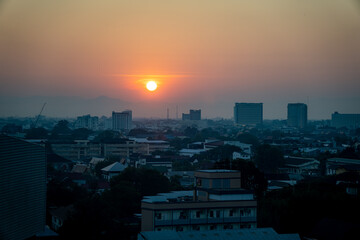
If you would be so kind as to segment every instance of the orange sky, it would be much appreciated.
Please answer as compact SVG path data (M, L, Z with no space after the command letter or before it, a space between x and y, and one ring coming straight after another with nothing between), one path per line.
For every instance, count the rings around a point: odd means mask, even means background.
M360 82L360 4L358 0L319 0L315 1L281 0L248 1L230 0L221 1L215 0L184 0L180 1L158 0L147 1L91 0L33 1L3 0L0 4L0 94L4 96L79 96L89 98L100 96L123 99L132 102L148 102L168 104L183 104L190 107L206 109L208 117L222 116L231 117L233 104L237 101L247 101L264 102L264 116L272 118L285 116L287 102L305 102L310 99L309 113L315 118L324 118L334 111L360 112L359 102ZM152 79L159 82L159 89L152 94L145 90L143 79ZM163 116L162 112L154 107L153 116ZM145 116L139 109L134 116Z

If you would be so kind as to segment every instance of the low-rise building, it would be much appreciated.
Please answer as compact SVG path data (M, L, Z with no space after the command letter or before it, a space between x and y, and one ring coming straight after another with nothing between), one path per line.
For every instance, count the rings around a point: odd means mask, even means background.
M289 157L285 157L284 159L285 163L285 167L281 169L284 172L290 174L311 175L317 174L320 171L318 171L320 163L319 161L313 158L290 157Z
M196 187L194 191L176 191L169 193L161 193L155 196L145 196L142 202L142 231L188 231L221 230L245 228L256 228L257 224L257 202L252 191L246 190L241 188L241 172L230 170L201 170L194 173Z
M110 181L112 177L119 175L124 169L128 167L128 164L126 162L120 163L121 162L116 162L112 164L101 169L103 177L107 180Z
M123 138L125 139L114 139L103 142L94 142L87 140L79 140L63 142L55 142L51 143L51 147L53 152L63 157L72 161L81 161L88 160L94 157L108 157L112 156L125 157L129 157L132 153L148 154L156 150L165 150L169 148L169 143L164 141L158 142L149 141L145 142L139 142L132 140Z
M329 175L336 175L341 174L347 172L359 172L360 174L360 159L356 159L338 158L331 158L327 160L326 167L326 174Z
M148 148L147 153L143 153L143 154L147 154L151 153L155 151L166 151L170 149L170 145L168 141L160 140L150 140L146 138L130 138L130 140L132 140L136 142L138 144L142 144L148 146Z

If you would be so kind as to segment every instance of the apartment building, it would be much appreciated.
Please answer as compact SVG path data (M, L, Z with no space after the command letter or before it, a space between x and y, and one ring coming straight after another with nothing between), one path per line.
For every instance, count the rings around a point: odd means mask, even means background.
M80 161L94 157L107 157L111 156L128 157L134 153L149 154L150 150L150 144L146 143L139 143L132 140L126 139L116 139L101 143L97 142L92 142L88 140L79 140L64 142L59 142L51 143L52 150L57 154L67 159L74 161Z
M263 120L263 104L261 103L235 103L234 110L234 120L236 124L243 125L253 125L262 124Z
M176 191L168 193L161 193L155 196L146 196L142 201L142 231L192 231L221 230L247 228L256 228L257 224L257 202L254 197L253 192L241 188L241 172L230 170L201 170L194 173L195 183L195 191Z

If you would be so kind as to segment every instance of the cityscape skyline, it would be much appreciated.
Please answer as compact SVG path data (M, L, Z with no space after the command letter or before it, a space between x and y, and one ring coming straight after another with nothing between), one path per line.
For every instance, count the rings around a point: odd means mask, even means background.
M350 113L360 112L359 106L360 72L360 12L359 4L355 0L305 2L291 1L240 2L234 1L197 3L185 1L171 3L161 0L157 0L153 4L129 2L105 1L100 7L94 2L85 1L53 3L40 1L22 2L7 0L0 4L0 105L2 114L35 116L45 101L32 105L30 99L35 96L41 96L92 99L104 96L113 99L120 99L129 103L110 110L134 109L134 117L166 117L166 110L178 105L183 110L189 108L202 108L205 118L221 117L230 118L232 114L232 105L236 102L264 102L264 119L286 119L286 104L290 102L302 102L309 105L309 119L326 119L335 111ZM54 116L56 112L64 116L73 114L66 111L60 98L46 107L44 114ZM150 92L144 87L150 79L157 83L157 91ZM102 114L100 109L95 108L91 114Z
M154 118L163 119L167 118L167 108L169 112L170 119L176 119L176 107L178 113L185 112L191 109L197 108L203 110L202 118L207 119L223 118L226 119L233 119L233 107L236 102L218 102L211 104L207 104L203 102L195 103L170 103L158 102L158 105L151 102L137 102L133 103L117 99L110 98L103 96L95 98L69 97L56 96L52 97L37 96L29 97L8 97L0 96L0 109L1 107L0 117L33 117L38 115L44 103L47 103L42 115L47 117L64 118L74 118L80 115L84 115L89 114L97 116L106 116L110 117L112 111L122 111L130 108L134 113L134 118ZM290 103L303 103L308 105L308 120L326 120L331 119L331 115L335 112L347 114L356 114L360 113L359 107L354 108L348 105L342 108L340 108L338 103L334 102L326 108L315 109L310 100L308 100L309 104L305 101L301 102L262 102L264 106L263 111L263 119L268 120L273 120L278 119L283 120L287 120L287 105ZM320 107L320 105L315 103L315 107ZM244 102L251 103L251 101L242 101ZM182 118L178 114L178 119ZM261 101L252 101L256 103Z
M360 74L360 0L316 1L280 0L248 1L185 0L179 1L159 0L143 1L91 0L33 1L0 0L0 240L35 239L88 239L171 240L202 239L289 239L360 239Z

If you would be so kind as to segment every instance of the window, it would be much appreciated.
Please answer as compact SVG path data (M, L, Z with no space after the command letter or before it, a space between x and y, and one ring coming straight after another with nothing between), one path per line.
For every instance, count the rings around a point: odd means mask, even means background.
M246 208L240 210L240 215L243 216L250 216L251 214L251 210L252 209Z
M156 213L155 216L156 220L161 220L162 218L162 214L160 213Z
M210 225L209 230L215 230L216 229L216 225Z
M187 219L187 212L182 211L181 213L180 211L179 219Z
M232 208L229 212L229 216L232 217L234 216L234 210Z
M216 213L216 218L220 218L220 210L217 210Z
M201 211L196 211L196 218L200 218Z
M209 217L213 218L214 216L214 211L211 210L209 213Z

